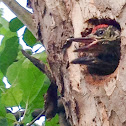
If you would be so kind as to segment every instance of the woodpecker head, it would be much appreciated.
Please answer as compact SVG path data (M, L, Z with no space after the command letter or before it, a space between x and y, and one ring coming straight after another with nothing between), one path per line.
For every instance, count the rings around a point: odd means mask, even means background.
M109 45L114 44L116 43L111 43L119 40L120 40L120 31L118 29L111 25L110 26L105 24L101 24L103 25L99 25L95 27L94 28L92 31L92 33L87 37L94 38L96 41L96 43L107 44L111 44Z
M84 46L81 47L73 51L76 52L84 52L85 54L85 56L80 57L72 61L72 63L77 64L82 64L87 65L89 69L92 69L89 71L93 71L92 73L104 75L110 74L114 72L117 67L119 63L120 55L120 41L121 43L120 36L120 30L115 27L111 25L103 24L99 24L101 25L98 25L93 28L91 33L85 37L79 38L71 38L67 40L70 42L74 41L75 42L79 42L84 43Z

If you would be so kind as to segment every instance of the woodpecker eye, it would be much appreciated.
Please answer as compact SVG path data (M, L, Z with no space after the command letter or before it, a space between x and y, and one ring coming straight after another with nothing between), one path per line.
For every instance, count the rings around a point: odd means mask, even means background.
M98 29L100 30L96 31L95 35L100 36L102 36L104 34L105 30L101 29Z

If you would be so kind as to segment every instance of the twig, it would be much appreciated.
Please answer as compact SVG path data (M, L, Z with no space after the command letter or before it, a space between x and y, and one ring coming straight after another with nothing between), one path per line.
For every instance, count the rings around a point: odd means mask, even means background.
M25 110L23 115L23 119L24 118L28 109L28 101L27 99Z
M23 55L31 61L39 70L46 74L48 78L49 78L51 82L54 82L54 80L52 76L50 71L49 71L47 66L40 60L33 57L26 52L27 51L21 50Z
M27 126L30 126L39 118L45 113L45 110L43 110L37 117L30 122Z

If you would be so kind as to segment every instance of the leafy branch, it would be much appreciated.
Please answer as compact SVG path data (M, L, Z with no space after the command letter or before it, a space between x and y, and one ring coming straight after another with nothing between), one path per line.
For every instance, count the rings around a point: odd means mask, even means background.
M27 28L31 31L33 35L37 38L35 31L34 24L34 22L32 18L32 14L24 8L14 0L2 0L3 3L7 5L10 10L14 12L13 13L17 16L19 20L21 20L22 23L27 26Z

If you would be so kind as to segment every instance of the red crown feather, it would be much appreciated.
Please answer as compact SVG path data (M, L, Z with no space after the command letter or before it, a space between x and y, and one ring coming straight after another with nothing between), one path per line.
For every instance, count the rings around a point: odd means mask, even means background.
M107 24L101 24L96 26L95 26L92 31L92 33L94 33L98 30L97 29L109 27L108 26Z

